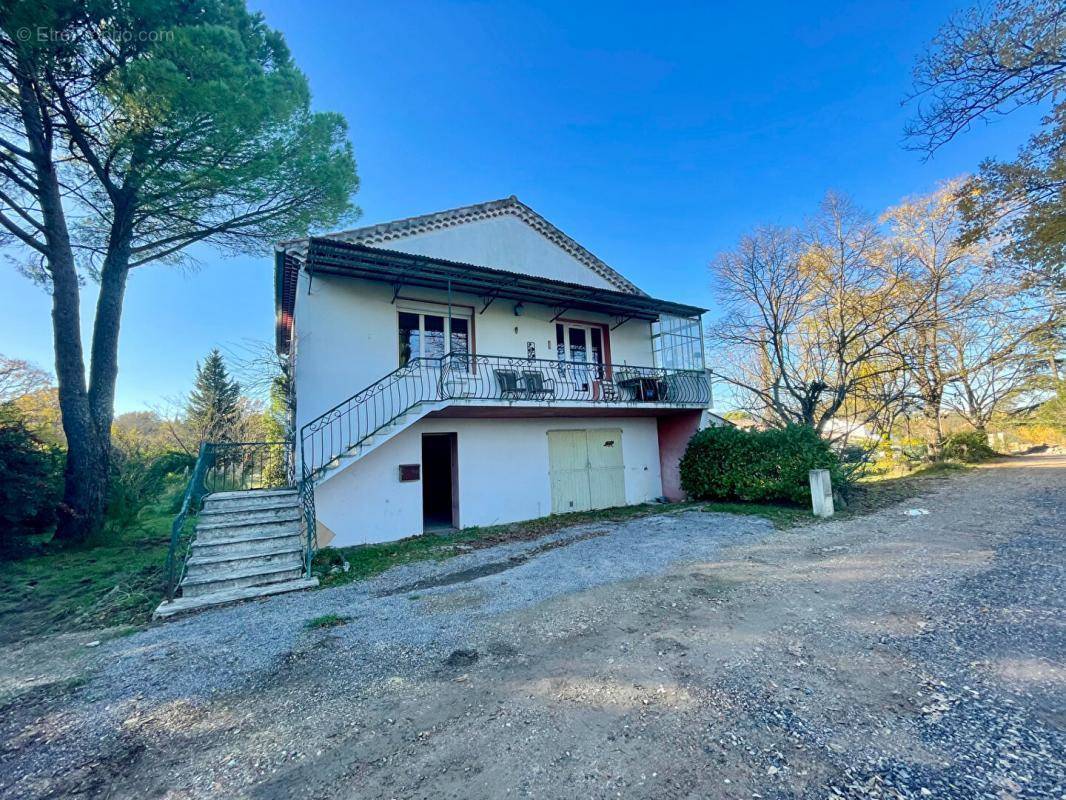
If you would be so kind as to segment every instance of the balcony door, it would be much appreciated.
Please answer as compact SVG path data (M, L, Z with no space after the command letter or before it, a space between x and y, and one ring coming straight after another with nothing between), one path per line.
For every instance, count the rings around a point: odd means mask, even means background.
M469 315L453 313L451 317L429 304L412 304L398 307L399 361L400 367L417 358L439 358L447 354L466 356L470 353L471 320Z
M574 323L558 323L556 326L557 360L570 362L565 369L571 376L578 390L585 392L590 392L594 381L603 377L603 336L601 327Z

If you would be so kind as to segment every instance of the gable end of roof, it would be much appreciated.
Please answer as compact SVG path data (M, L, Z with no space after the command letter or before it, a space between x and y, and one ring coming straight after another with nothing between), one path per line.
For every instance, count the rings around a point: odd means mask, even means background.
M331 234L324 238L371 246L381 246L397 239L445 229L468 223L504 216L512 216L520 220L620 291L644 295L638 287L532 209L513 196L507 198ZM284 248L299 251L306 248L307 239L284 243Z

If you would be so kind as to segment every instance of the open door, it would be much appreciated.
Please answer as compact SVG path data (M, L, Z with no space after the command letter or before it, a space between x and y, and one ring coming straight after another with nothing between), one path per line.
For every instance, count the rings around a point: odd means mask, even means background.
M427 433L422 435L422 483L423 531L439 530L459 527L457 454L457 433Z

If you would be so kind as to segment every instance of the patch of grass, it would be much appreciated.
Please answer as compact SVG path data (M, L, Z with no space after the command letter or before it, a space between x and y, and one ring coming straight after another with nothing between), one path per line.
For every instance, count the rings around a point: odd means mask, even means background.
M305 622L304 627L309 630L313 630L336 627L349 623L351 618L334 614L326 614L309 620Z
M893 481L939 477L966 471L973 467L959 462L949 461L942 461L924 465L912 470L904 470L884 473L870 474L860 478L858 483L863 486L888 481Z
M568 513L498 526L472 527L440 534L430 533L391 542L321 550L314 558L313 571L319 577L320 587L334 586L367 579L397 565L426 560L443 560L466 552L507 542L533 540L573 525L592 522L617 522L640 517L698 507L691 503L668 503L630 506L594 511ZM348 570L332 570L346 562L350 565Z
M161 599L163 568L169 543L170 527L174 517L168 501L143 508L132 524L122 529L107 529L97 539L75 547L59 547L48 544L29 557L4 562L0 567L0 643L7 643L37 635L119 625L144 626Z

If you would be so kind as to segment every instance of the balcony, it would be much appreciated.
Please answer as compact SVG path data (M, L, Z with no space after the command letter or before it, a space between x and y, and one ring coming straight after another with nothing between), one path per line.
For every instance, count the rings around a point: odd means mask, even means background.
M344 461L358 458L429 413L454 414L460 411L487 416L500 416L505 408L522 415L539 415L553 408L605 409L602 413L662 414L677 409L705 409L711 402L711 388L706 372L611 364L483 355L451 354L436 358L417 358L305 424L300 430L300 459L304 475L315 479Z
M674 407L703 408L709 404L711 395L706 373L699 371L684 371L647 367L485 355L453 355L439 360L439 365L426 365L429 379L438 382L438 398L443 401L485 401L542 405L563 404L642 406L653 404Z

